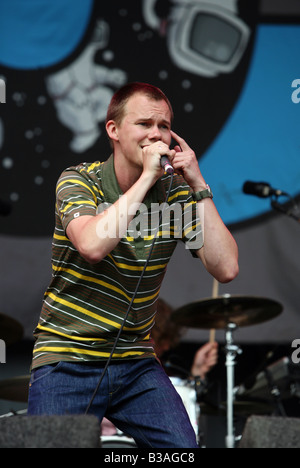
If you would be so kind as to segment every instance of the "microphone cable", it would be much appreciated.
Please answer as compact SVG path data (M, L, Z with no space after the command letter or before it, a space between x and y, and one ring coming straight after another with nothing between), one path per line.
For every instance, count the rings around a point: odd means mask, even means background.
M86 416L89 412L96 396L101 385L116 348L125 325L129 315L131 309L138 292L141 283L147 268L149 264L160 227L162 220L163 215L169 198L173 183L174 173L170 174L171 178L170 183L163 208L160 213L159 222L151 245L150 250L143 269L138 281L137 285L126 313L116 338L111 352L108 358L97 385L93 394L85 411Z

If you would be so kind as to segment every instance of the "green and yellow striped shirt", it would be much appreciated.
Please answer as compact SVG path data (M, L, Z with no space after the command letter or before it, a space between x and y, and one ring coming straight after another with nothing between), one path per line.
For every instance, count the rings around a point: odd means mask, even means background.
M80 216L89 215L96 216L104 206L115 203L122 194L114 172L114 160L112 155L106 162L85 163L76 167L72 167L63 172L57 183L56 212L56 221L52 249L52 280L45 294L40 319L34 334L36 339L34 351L32 368L63 361L71 361L76 362L106 360L109 356L117 334L121 326L147 258L157 227L159 210L165 201L170 182L170 176L166 175L153 186L129 227L127 233L112 252L98 264L92 265L81 257L66 235L66 228L71 220ZM203 246L201 227L197 215L196 204L192 201L190 189L181 176L175 175L166 211L159 229L150 261L138 291L112 359L135 359L155 356L150 333L154 324L157 300L168 263L180 238L193 252Z

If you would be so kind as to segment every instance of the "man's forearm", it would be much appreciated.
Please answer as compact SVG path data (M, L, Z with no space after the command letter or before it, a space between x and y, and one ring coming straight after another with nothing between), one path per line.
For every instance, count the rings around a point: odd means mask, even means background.
M80 253L89 263L94 264L98 263L110 253L118 244L125 234L130 223L136 214L148 191L154 183L147 175L142 175L134 185L121 197L112 205L96 216L84 217L82 219L74 220L69 225L67 233L70 239L76 248Z
M202 261L207 271L221 283L227 283L231 281L237 276L239 271L238 262L238 247L233 237L223 222L215 206L214 202L210 199L206 199L198 202L198 212L202 225L204 240L203 248L199 250L197 255Z

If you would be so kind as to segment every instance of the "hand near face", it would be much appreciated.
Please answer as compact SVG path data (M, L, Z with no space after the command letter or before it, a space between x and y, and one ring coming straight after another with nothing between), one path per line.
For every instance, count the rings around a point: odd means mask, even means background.
M179 144L174 147L175 153L174 157L171 158L171 162L176 172L177 173L183 176L185 180L192 189L195 191L205 190L206 186L204 179L200 171L199 164L195 153L189 146L184 139L177 134L171 130L171 137Z

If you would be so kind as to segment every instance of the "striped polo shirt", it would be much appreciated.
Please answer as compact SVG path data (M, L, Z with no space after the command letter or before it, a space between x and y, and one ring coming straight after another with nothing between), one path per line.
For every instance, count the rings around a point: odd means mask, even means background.
M79 166L66 169L59 178L56 190L56 222L52 247L52 280L45 294L39 322L34 333L35 340L32 368L63 361L76 362L106 360L109 356L135 290L150 250L153 239L156 235L155 245L148 265L113 356L114 360L127 359L136 359L156 356L150 334L155 320L156 305L162 281L168 264L178 240L182 240L192 252L202 247L203 241L201 228L197 215L196 204L192 201L190 188L179 175L174 176L171 192L167 203L165 203L170 183L170 176L166 174L152 187L128 228L127 232L113 251L96 265L89 264L77 251L66 235L66 229L70 221L77 217L87 215L94 216L116 202L122 194L114 170L114 159L112 155L106 162L83 163ZM159 229L157 230L159 214L164 205L165 209Z

